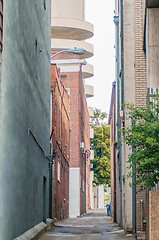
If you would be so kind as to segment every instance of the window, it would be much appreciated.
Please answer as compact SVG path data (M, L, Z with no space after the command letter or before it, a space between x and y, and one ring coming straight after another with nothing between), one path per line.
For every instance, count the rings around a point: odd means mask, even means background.
M57 179L60 183L60 162L58 162L57 171Z
M69 96L70 96L70 88L66 88L66 90Z
M83 187L82 191L85 192L85 181L83 179L83 186L81 187Z
M82 181L81 178L81 174L80 177L80 189L82 184L81 181Z
M46 0L42 0L44 1L44 8L46 11Z
M61 80L64 79L66 79L67 76L62 74L63 75L60 75Z

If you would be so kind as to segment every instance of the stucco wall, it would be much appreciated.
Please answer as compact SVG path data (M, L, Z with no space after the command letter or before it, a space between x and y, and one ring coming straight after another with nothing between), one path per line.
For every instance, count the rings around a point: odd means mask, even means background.
M36 0L32 1L24 0L16 0L12 1L5 1L4 6L4 40L2 60L2 102L1 117L2 123L1 166L2 171L1 174L1 191L2 195L1 202L1 218L0 239L12 240L43 220L48 217L48 183L49 179L48 170L48 160L44 154L49 154L49 129L50 125L49 118L50 77L50 0L46 0L46 7L43 1Z

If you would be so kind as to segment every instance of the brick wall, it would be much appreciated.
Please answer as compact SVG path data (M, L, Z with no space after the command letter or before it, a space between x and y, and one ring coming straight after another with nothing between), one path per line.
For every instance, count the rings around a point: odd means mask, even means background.
M67 77L63 78L62 79L63 83L65 87L71 89L69 90L70 92L70 167L78 167L80 166L80 162L79 160L81 156L80 149L80 132L79 105L79 79L80 77L79 72L74 72L72 73L67 73L63 74Z
M144 49L144 19L143 14L144 16L143 1L141 0L135 0L135 60L136 88L135 90L136 94L136 106L144 106L146 105L147 97L147 87L146 68L146 55Z
M122 85L124 85L124 94L123 92L124 98L124 103L130 103L134 104L135 102L135 31L134 33L135 25L134 27L135 19L135 13L134 9L135 5L135 1L131 0L123 0L123 36L123 43L122 41L121 43L121 49L123 49L123 53L121 52L121 56L123 54L124 60L123 67L123 69L121 69L123 75L123 79L121 79ZM122 168L122 174L121 172L119 173L123 175L121 176L122 186L122 223L125 230L126 231L131 231L132 229L132 190L129 185L131 181L131 179L127 179L126 177L129 171L127 168L128 166L127 159L128 161L128 155L129 155L131 151L129 147L124 143L123 143L121 148ZM126 120L125 122L125 126L128 127L131 123L130 121ZM119 17L120 25L122 24L122 23L120 18ZM118 167L120 163L118 161ZM121 61L122 63L122 59L121 57ZM118 206L119 212L120 210ZM122 27L121 30L122 32ZM119 193L119 188L118 191Z
M137 106L146 106L147 90L146 61L146 58L144 50L144 31L145 9L145 5L144 1L140 0L128 0L118 1L116 0L116 17L119 13L119 62L121 74L117 77L117 81L119 81L119 88L120 108L122 108L122 103L131 103ZM127 161L129 154L133 151L123 142L121 149L122 163L122 199L121 197L122 205L122 225L126 231L132 231L132 218L133 214L132 201L132 190L128 184L133 180L125 178L130 170L127 169L128 165ZM111 148L111 153L112 163L115 157L116 169L116 218L118 223L120 223L120 203L119 166L118 151L114 152L114 147L112 143ZM136 220L137 230L141 230L141 200L143 200L143 218L145 218L145 213L146 207L145 196L146 196L145 191L136 195ZM131 126L131 121L125 120L125 127ZM112 115L111 125L113 125L116 117ZM114 170L114 166L112 166L111 172L115 171ZM113 128L111 132L113 138ZM121 10L123 10L123 15L121 14ZM115 195L112 191L112 197ZM111 182L114 183L114 178ZM119 6L119 12L118 9L118 4Z
M147 102L147 87L146 68L146 57L144 49L144 17L143 17L145 9L143 9L143 1L141 0L135 0L135 72L136 86L135 90L136 96L136 106L145 106ZM141 220L142 222L141 215L141 200L143 200L143 218L147 217L146 216L146 198L145 200L146 195L145 191L141 192L136 195L136 220L137 230L141 230ZM137 190L141 187L139 186L138 185Z
M144 50L144 28L145 6L142 0L125 0L121 1L116 1L116 6L118 10L118 3L119 5L119 13L117 10L116 15L120 14L119 15L119 63L121 72L120 76L121 77L117 76L117 81L119 81L120 101L120 106L122 109L122 102L127 103L131 103L137 106L146 106L147 90L146 67L146 58ZM129 163L127 163L128 157L132 150L124 143L123 143L121 148L122 164L122 221L123 228L127 231L132 231L132 217L133 213L132 204L132 190L129 185L132 179L127 179L126 177L129 171L127 168ZM113 163L115 159L116 171L116 219L119 224L120 222L120 201L119 166L119 160L118 151L115 150L113 144L111 146L111 156ZM136 220L137 230L141 230L141 221L142 223L141 214L141 200L143 200L143 218L145 218L145 192L136 194ZM125 126L127 127L131 125L131 121L125 120ZM112 115L111 125L113 125L116 117ZM111 172L115 171L114 166L112 166ZM123 15L121 15L121 7L123 7ZM112 193L112 197L114 198L114 193ZM111 132L112 137L114 132ZM114 178L111 182L114 183ZM121 21L123 16L123 22ZM123 2L123 6L121 5Z
M158 206L159 198L159 192L151 191L149 192L148 201L148 205L147 203L148 209L148 214L147 229L146 240L155 240L159 239L159 230L158 226L159 216L159 204Z
M70 148L69 135L69 97L67 92L64 86L60 80L57 70L56 65L51 65L51 81L52 103L52 124L53 136L52 138L54 154L56 151L56 155L54 158L53 188L53 216L60 220L68 217L69 211L69 159L70 151L69 146Z
M90 133L89 114L87 108L87 106L82 77L81 71L77 72L61 73L62 80L65 87L70 89L70 167L79 167L80 169L80 214L83 214L86 210L86 201L87 203L87 208L91 207L90 206L89 182L90 172L90 167L89 169L90 163L89 153L90 147ZM82 154L80 146L80 142L84 142L85 148L88 154ZM85 198L87 194L87 199Z
M132 103L137 106L145 106L146 104L147 93L146 64L146 58L144 50L144 6L142 0L129 1L131 0L124 0L124 103ZM132 224L132 190L129 186L130 179L123 182L123 225L126 230L131 230ZM145 212L145 192L141 192L136 195L136 224L137 230L141 230L141 199L144 203L143 208L144 214L143 218L145 218L146 213ZM122 175L126 176L128 172L126 163L128 156L131 152L131 151L127 145L123 144L122 151L123 166L122 169ZM126 127L132 124L129 120L125 122Z
M83 175L83 179L85 178L86 185L85 189L86 199L86 209L87 211L90 207L90 166L90 120L88 111L87 106L86 100L84 87L83 85L83 81L80 81L79 84L79 114L80 132L80 141L83 142L84 142L86 152L84 158L85 156L85 163L81 157L81 165L85 164L86 165L82 167L85 168L85 173L81 171L81 174L85 174ZM81 209L83 208L82 203L81 201ZM84 209L81 211L84 212ZM85 198L85 196L82 197ZM82 194L83 196L83 193ZM83 200L84 202L84 199Z

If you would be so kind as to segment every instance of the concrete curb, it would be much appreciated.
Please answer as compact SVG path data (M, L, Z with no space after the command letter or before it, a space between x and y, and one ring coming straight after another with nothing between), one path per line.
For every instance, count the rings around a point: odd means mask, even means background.
M38 240L46 231L51 229L54 225L54 224L53 220L48 218L46 221L46 223L42 222L38 224L20 236L14 239L15 240Z
M50 230L53 226L54 228L54 223L53 219L49 218L47 220L46 218L47 231Z

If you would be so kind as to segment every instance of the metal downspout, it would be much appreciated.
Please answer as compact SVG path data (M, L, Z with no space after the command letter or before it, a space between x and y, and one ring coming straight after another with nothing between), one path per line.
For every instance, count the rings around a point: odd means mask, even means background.
M135 234L136 232L136 187L133 187L132 190L132 233ZM132 179L132 183L134 183L136 180L136 174L135 174ZM132 172L136 169L136 165L133 165L132 168ZM134 145L132 148L132 152L133 152L135 148L134 149ZM134 123L135 122L132 122L132 127Z
M120 108L120 92L119 75L119 16L114 16L114 21L116 28L116 77L117 91L116 96L117 94L117 107L115 111L116 111L117 121L117 141L119 140L120 134L119 132L120 126L119 112ZM116 206L115 204L114 209L116 212ZM118 146L119 148L119 155L120 153L120 146ZM116 217L117 216L113 217L116 218ZM120 168L120 166L118 167ZM120 171L120 169L118 170ZM116 167L116 164L115 165ZM116 199L116 196L115 197Z
M119 16L115 16L114 19L114 20L116 27L116 67L117 65L116 73L117 91L117 138L118 142L120 142L121 135L122 134L118 131L121 130L121 119L119 117L119 111L121 106L120 101L121 103L120 92L120 77L119 79L120 71L120 67L119 50ZM121 145L120 143L118 144L119 154L119 175L120 193L120 225L122 225L122 152ZM121 60L122 62L122 59Z
M52 169L53 159L53 155L50 155L49 168L49 217L52 218Z
M121 0L120 4L121 4L120 8L121 22L121 109L124 110L123 108L124 100L124 25L123 14L124 16L123 11L123 0ZM121 225L123 224L122 213L122 149L120 145L119 157L120 167L120 221ZM119 126L121 130L121 120L120 122L120 126Z
M113 150L113 154L114 168L114 173L113 171L114 177L114 216L113 221L116 222L117 222L116 213L116 199L117 201L116 194L117 194L116 187L117 189L116 184L116 146L114 142ZM116 139L116 84L114 81L113 86L114 97L113 95L114 102L114 124L113 128L114 130L114 134L113 132L114 137L113 141L117 140Z
M51 127L50 142L50 150L49 165L49 217L52 218L52 173L53 157L53 149L51 144L52 144L53 129L52 124L52 119L51 122ZM51 101L52 101L53 101L53 95L53 91L51 91L51 97L52 95ZM51 102L51 109L52 111L52 107L53 103L54 102ZM52 112L53 114L53 111Z

